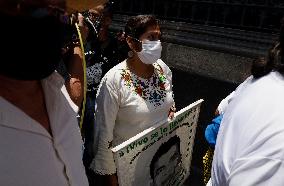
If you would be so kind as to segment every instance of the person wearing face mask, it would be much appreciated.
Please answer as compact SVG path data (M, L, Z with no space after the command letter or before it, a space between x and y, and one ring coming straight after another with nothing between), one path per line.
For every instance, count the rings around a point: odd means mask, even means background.
M117 185L116 170L113 155L110 149L111 146L115 146L125 141L146 129L169 117L173 117L174 109L173 107L174 103L172 88L172 73L168 66L160 59L162 48L160 38L161 34L158 22L154 16L148 15L139 15L129 19L125 27L126 41L129 47L128 58L108 71L101 81L97 94L96 101L94 139L94 158L90 167L98 176L97 181L101 179L100 185Z
M120 59L119 54L118 48L118 44L116 38L110 33L109 28L112 21L113 2L106 2L106 3L93 7L87 11L82 13L84 17L84 22L88 27L89 32L86 41L85 47L86 69L87 90L86 95L86 102L82 127L82 132L84 139L84 151L83 160L90 185L94 185L93 172L89 168L91 162L93 158L93 149L94 125L94 119L95 103L96 93L101 80L104 75L113 67L126 58Z
M0 12L2 23L5 27L0 28L1 42L4 46L1 50L0 75L0 147L1 151L0 160L0 185L25 185L60 186L75 185L86 186L88 183L82 161L82 142L76 118L76 114L70 105L70 98L66 91L63 79L55 70L62 56L62 49L65 37L70 25L63 21L68 2L64 0L0 0Z

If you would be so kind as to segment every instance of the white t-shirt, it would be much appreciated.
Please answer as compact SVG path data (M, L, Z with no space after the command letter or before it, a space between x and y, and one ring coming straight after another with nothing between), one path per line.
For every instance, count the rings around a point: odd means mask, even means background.
M169 68L162 60L158 60L154 65L155 68L153 76L149 79L143 79L134 74L127 68L126 61L124 61L111 69L104 77L101 82L96 98L97 106L95 116L95 130L94 147L95 157L90 167L98 174L113 174L116 172L116 168L111 150L110 151L109 146L115 146L125 141L146 129L167 118L169 113L170 108L174 103L172 89L172 74Z
M71 107L61 91L64 81L59 74L53 73L52 75L41 81L45 96L47 110L53 137L36 121L31 118L18 108L0 96L0 99L0 186L16 186L20 185L27 186L80 186L87 186L88 183L82 161L82 142L76 118L76 114Z
M246 80L237 87L235 91L231 92L228 96L221 101L218 106L217 109L219 113L219 114L224 115L225 111L229 104L233 99L236 95L236 92L240 92L240 90L244 87L242 86L246 86L247 82L252 80L253 78L253 76L249 76Z
M271 72L271 73L257 80L251 79L244 84L242 88L237 93L227 108L218 134L212 168L211 177L213 186L268 186L284 186L284 107L284 79L282 75L277 72Z

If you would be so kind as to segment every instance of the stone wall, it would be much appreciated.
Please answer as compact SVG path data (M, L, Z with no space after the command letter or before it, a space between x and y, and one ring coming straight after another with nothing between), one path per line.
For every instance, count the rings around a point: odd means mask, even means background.
M189 23L164 20L161 20L162 39L163 45L162 59L171 67L183 70L192 73L232 83L241 83L249 74L252 60L257 57L266 55L268 49L277 38L277 34L272 34L226 28L204 25L193 24ZM117 31L122 30L129 16L117 14L115 14L112 27L113 31Z
M163 53L162 57L165 62L171 67L179 69L187 72L204 76L224 81L235 83L240 83L248 76L250 72L250 68L252 59L251 58L234 55L226 53L218 52L207 50L195 48L187 46L170 43L163 43Z

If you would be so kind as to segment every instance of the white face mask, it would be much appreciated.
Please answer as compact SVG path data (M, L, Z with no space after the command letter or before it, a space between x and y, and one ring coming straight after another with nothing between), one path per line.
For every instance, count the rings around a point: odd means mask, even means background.
M159 58L160 60L162 48L161 41L159 40L155 41L151 41L147 40L142 42L142 50L141 52L137 52L139 59L145 64L151 64L155 63Z

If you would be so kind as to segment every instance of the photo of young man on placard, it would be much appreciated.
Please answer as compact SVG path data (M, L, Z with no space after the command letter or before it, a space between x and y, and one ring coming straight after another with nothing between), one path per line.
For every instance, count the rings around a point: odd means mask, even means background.
M153 158L150 165L150 174L153 181L153 185L156 186L161 186L178 185L178 183L183 177L185 172L183 167L182 166L182 156L180 150L180 139L178 136L174 136L164 143L161 144L161 145L153 157Z

